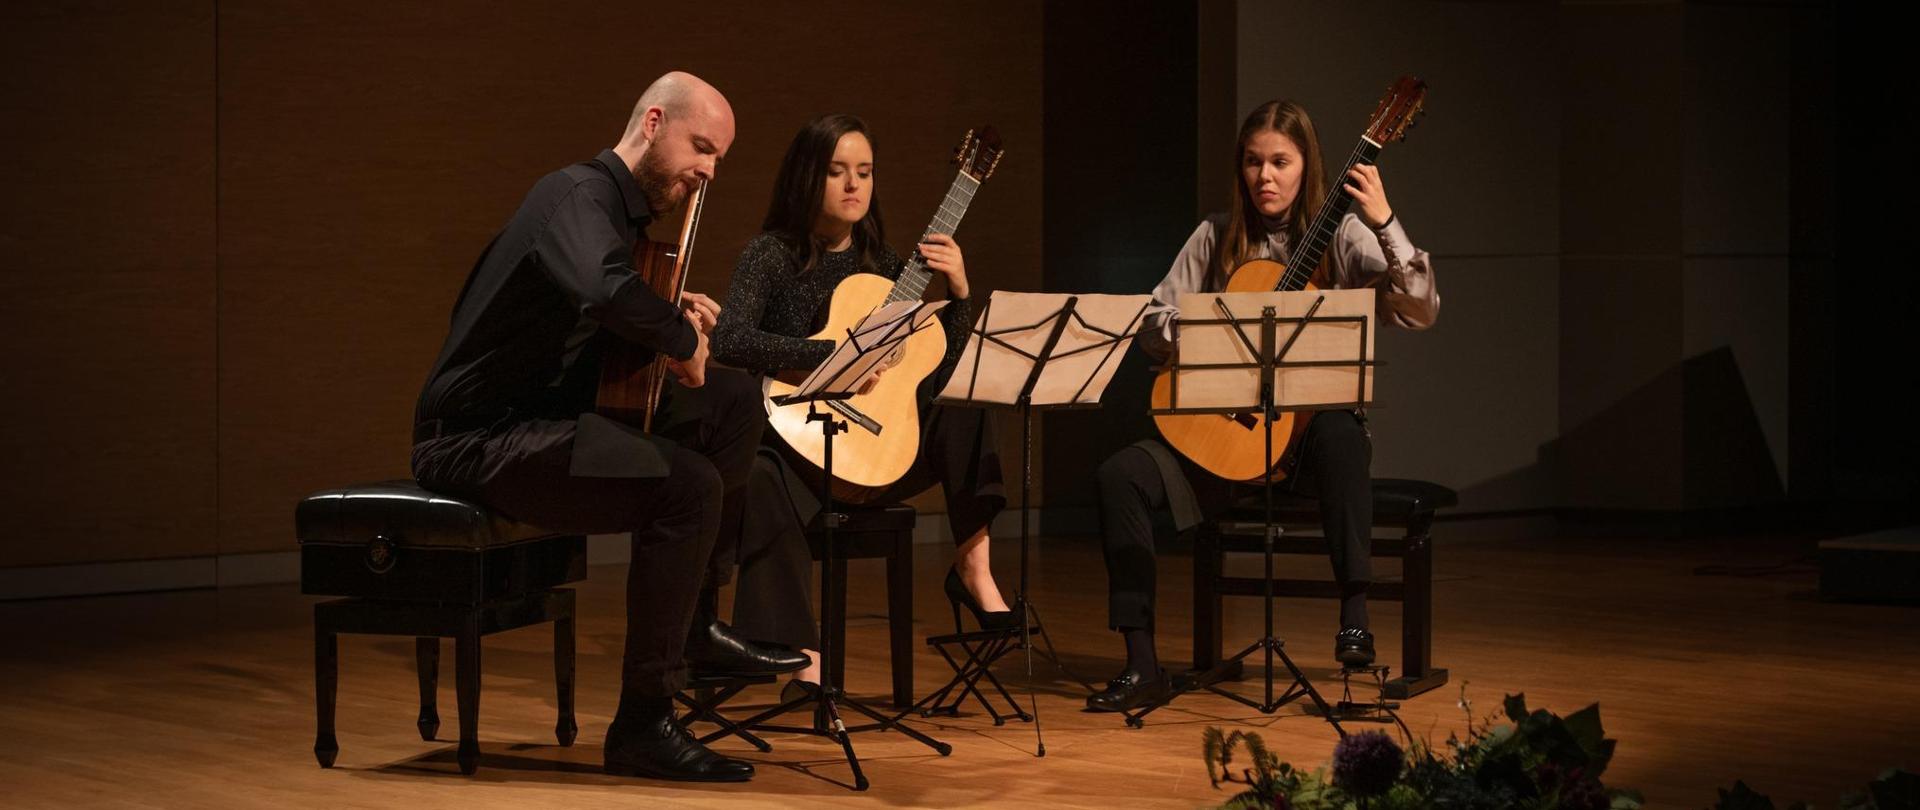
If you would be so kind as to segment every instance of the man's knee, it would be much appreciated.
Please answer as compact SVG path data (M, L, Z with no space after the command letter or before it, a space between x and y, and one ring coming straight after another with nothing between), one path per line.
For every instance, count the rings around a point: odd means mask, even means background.
M707 457L680 446L671 453L671 472L662 481L662 485L642 497L656 502L661 510L668 514L707 513L718 515L723 492L721 478L714 464Z
M757 414L764 420L765 409L762 403L763 396L759 378L740 370L725 368L709 368L702 393L718 411L730 413L746 413Z

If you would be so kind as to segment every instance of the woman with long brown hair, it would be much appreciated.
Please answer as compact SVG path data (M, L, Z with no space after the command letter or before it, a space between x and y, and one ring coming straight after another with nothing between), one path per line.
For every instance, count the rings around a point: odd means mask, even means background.
M1320 147L1307 111L1292 101L1274 100L1258 106L1244 119L1237 142L1235 192L1227 212L1204 219L1180 251L1167 275L1153 290L1154 301L1137 341L1143 350L1162 360L1172 351L1178 299L1182 293L1223 291L1233 269L1252 259L1270 259L1284 263L1303 239L1328 191ZM1103 541L1109 581L1109 625L1123 635L1127 653L1125 669L1087 702L1097 711L1126 711L1162 698L1172 689L1170 679L1158 662L1153 639L1155 564L1152 512L1166 509L1180 532L1196 526L1231 501L1232 486L1150 438L1122 449L1105 459L1097 473ZM1315 413L1301 441L1296 469L1282 486L1319 499L1335 578L1341 589L1341 629L1335 638L1335 658L1345 666L1371 664L1374 654L1364 595L1371 578L1369 535L1372 520L1370 478L1371 438L1361 411L1331 410ZM1440 304L1428 255L1414 247L1389 204L1377 168L1362 163L1340 180L1354 204L1340 223L1313 280L1320 288L1374 288L1378 290L1378 320L1405 328L1422 330L1433 323Z

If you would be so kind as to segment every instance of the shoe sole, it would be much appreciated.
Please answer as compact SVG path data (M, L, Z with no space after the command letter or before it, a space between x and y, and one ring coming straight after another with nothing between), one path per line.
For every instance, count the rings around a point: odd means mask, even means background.
M799 665L784 669L774 669L750 671L689 668L690 677L712 679L766 677L782 675L800 671L807 667L807 663L803 662Z
M650 772L640 768L628 766L603 765L603 772L609 775L671 781L696 782L745 782L751 780L755 774L702 776L700 775L672 775L655 772Z
M1103 706L1090 703L1086 704L1088 710L1099 713L1120 713L1129 712L1142 707L1166 700L1175 693L1173 689L1169 687L1164 693L1152 695L1132 702L1122 706Z

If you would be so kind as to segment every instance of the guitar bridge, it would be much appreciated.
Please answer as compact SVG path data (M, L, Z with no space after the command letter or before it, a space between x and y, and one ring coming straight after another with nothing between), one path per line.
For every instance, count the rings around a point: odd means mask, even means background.
M883 426L875 420L843 400L829 400L825 403L831 408L846 417L849 421L876 436L880 434Z
M1259 420L1256 416L1246 413L1235 413L1233 414L1223 414L1224 417L1239 424L1242 427L1248 430L1253 430L1259 425Z

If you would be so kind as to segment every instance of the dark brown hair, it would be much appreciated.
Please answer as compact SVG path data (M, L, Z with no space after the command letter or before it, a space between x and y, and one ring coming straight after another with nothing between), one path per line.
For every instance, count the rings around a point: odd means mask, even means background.
M841 137L850 132L863 134L877 156L878 148L866 123L855 115L837 113L819 116L803 126L793 139L779 167L769 207L761 227L763 231L775 235L799 256L803 272L815 266L826 247L813 234L813 227L822 209L825 182L834 152ZM852 247L864 268L875 269L884 241L884 232L876 186L871 196L867 213L853 229Z

